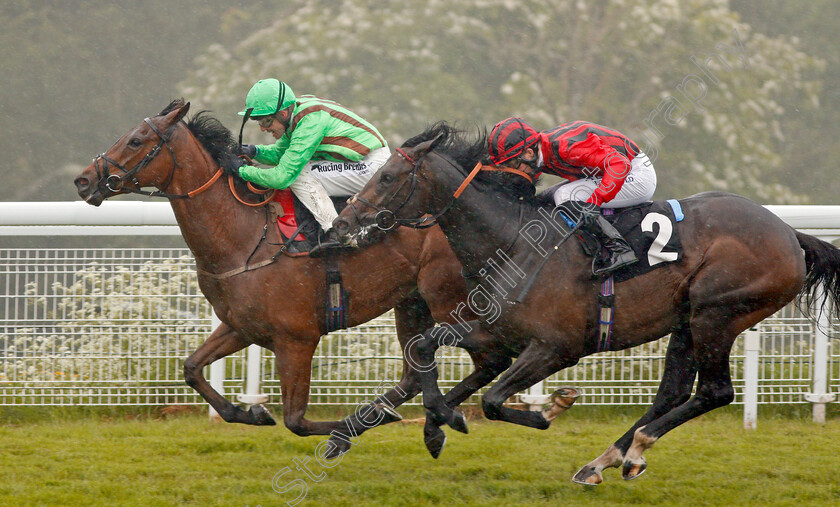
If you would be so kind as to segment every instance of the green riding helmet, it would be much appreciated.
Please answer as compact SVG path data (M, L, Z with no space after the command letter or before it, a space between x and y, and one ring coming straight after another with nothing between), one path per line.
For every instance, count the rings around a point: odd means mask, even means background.
M248 109L252 108L250 115L256 117L274 114L279 110L281 110L296 103L296 98L294 93L290 87L285 83L273 78L260 80L252 86L246 97L246 106L245 110L238 113L240 115L245 115Z

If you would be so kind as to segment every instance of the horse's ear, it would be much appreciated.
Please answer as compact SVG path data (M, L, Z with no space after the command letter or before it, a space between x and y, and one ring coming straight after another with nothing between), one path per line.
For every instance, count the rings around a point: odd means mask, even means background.
M166 121L168 125L173 125L180 121L185 117L189 110L190 106L190 102L186 102L179 105L174 109L166 115Z
M431 143L428 151L433 151L440 143L444 141L446 137L443 133L439 133L435 138L431 140Z
M445 135L442 133L430 140L420 143L415 147L413 151L415 156L419 158L434 150L441 142L445 140Z
M176 123L180 121L185 117L188 112L190 108L190 102L187 102L177 110L176 116L173 122L174 123Z

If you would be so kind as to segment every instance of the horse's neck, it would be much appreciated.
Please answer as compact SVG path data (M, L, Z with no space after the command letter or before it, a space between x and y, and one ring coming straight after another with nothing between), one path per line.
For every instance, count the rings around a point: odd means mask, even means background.
M498 250L506 250L513 241L519 230L519 205L501 206L488 202L493 199L472 188L462 194L449 211L440 217L439 222L453 250L464 268L464 272L473 273L484 267L488 260L496 256Z
M249 208L238 203L228 189L227 176L223 175L206 190L191 198L170 200L173 210L184 239L193 254L200 269L212 272L223 272L243 265L259 241L266 218L263 209ZM217 164L191 135L185 145L189 148L178 150L177 157L181 167L176 169L173 179L167 191L174 194L184 194L196 190L209 181L218 169Z

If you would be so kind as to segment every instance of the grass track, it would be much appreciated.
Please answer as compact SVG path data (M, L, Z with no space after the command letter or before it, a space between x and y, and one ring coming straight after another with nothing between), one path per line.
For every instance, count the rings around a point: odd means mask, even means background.
M314 450L323 437L299 438L282 427L260 428L209 422L203 414L163 420L94 414L23 417L0 414L0 457L4 466L0 482L0 505L180 505L275 506L295 499L300 488L280 494L272 489L272 478L286 466L291 469L276 480L279 488L296 479L307 481L308 493L300 505L395 506L449 505L840 505L837 469L840 464L840 421L832 409L830 422L822 427L810 422L801 410L790 413L760 413L758 431L743 431L740 411L733 408L707 415L670 433L646 453L649 471L637 481L623 482L615 468L605 472L605 483L595 488L571 484L570 476L617 438L641 414L641 409L609 410L577 406L545 432L482 420L471 421L469 436L448 430L449 441L439 461L430 459L422 443L422 426L406 423L375 429L361 437L361 442L333 468L324 468L315 461ZM309 469L321 478L317 483L295 468L295 460L310 458Z

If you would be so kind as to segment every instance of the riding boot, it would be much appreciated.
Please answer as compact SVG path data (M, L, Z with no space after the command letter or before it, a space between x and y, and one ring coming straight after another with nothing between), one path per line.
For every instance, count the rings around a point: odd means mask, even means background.
M340 241L339 236L335 229L331 228L329 231L321 233L317 244L310 250L309 255L311 257L317 258L343 251L352 248L348 245L345 245Z
M594 235L601 244L605 253L609 255L609 259L600 259L597 255L593 261L593 273L597 275L602 275L632 264L639 261L632 249L627 242L615 228L602 215L598 217L585 223L584 229Z

